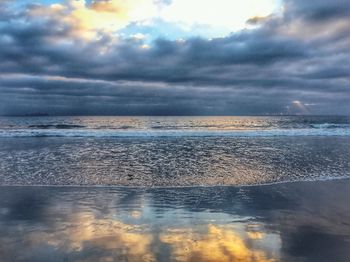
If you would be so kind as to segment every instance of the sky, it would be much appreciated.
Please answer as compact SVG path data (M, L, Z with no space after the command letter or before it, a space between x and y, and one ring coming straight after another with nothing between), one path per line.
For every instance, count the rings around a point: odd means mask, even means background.
M44 0L40 1L18 0L0 0L0 115L19 115L45 113L52 115L278 115L283 114L350 115L350 0L184 0Z

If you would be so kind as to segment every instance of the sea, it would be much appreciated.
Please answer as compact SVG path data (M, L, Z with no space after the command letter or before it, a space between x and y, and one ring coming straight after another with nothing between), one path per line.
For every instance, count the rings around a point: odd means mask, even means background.
M350 117L340 116L261 116L257 117L4 117L0 118L0 185L7 185L116 186L158 187L211 186L250 185L300 181L309 181L350 177Z

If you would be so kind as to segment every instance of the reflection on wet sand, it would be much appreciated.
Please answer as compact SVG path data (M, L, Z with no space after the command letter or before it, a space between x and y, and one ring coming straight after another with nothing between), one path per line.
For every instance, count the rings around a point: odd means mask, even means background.
M86 261L118 261L122 260L131 261L155 261L158 249L153 247L154 241L157 236L144 225L142 226L122 223L122 222L106 218L98 218L92 214L82 213L73 216L65 228L51 233L37 232L30 232L27 236L27 240L31 246L37 247L47 244L57 249L64 249L65 253L82 252L86 252L86 249L103 251L102 255L89 257ZM204 229L201 233L190 228L163 229L159 236L160 244L169 246L170 252L169 259L173 261L252 261L260 262L275 261L277 260L273 257L277 254L270 254L273 258L268 258L268 254L264 250L248 245L250 234L248 232L248 238L244 238L245 233L237 231L231 226L219 226L211 224L204 225ZM261 231L254 234L263 235Z
M50 234L43 235L35 232L30 235L31 240L38 246L47 243L58 248L64 247L65 252L82 252L87 248L91 250L100 250L104 252L97 257L93 256L87 259L87 261L96 261L97 258L101 261L111 261L118 260L124 257L128 261L154 261L155 259L151 251L152 236L146 232L142 226L132 225L125 224L119 221L108 218L101 218L97 217L92 213L80 213L73 216L66 222L67 226L61 231L57 231Z
M350 217L350 210L347 204L350 192L350 180L341 181L286 184L261 187L250 187L154 189L110 188L43 188L3 187L0 191L0 262L33 261L198 261L246 261L250 262L293 261L350 261L350 226L348 222Z
M161 241L170 245L172 250L171 258L175 261L245 261L250 262L254 261L259 262L276 261L276 258L267 258L267 254L265 251L256 249L247 245L246 239L232 228L227 226L218 226L209 224L206 233L194 233L191 229L175 230L169 230L160 237Z

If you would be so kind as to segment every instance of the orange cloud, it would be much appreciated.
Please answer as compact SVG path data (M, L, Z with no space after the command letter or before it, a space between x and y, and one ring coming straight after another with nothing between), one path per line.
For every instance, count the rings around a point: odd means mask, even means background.
M70 26L74 35L89 39L94 38L98 32L113 33L123 28L132 22L146 19L155 15L156 11L156 7L152 0L115 0L95 1L89 4L84 0L70 0L63 4L53 4L47 7L43 6L37 7L31 10L31 15L38 17L47 17L58 21Z

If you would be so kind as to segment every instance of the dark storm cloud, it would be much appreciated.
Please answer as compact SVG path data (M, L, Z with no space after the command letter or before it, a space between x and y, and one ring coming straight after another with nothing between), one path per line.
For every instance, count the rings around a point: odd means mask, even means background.
M286 3L289 13L292 17L301 18L307 19L313 21L318 21L322 22L326 20L333 19L338 19L341 17L348 17L350 14L350 6L348 0L336 0L332 1L326 0L308 1L300 0L287 0Z
M43 17L35 17L29 12L39 6L32 6L23 11L14 11L0 4L0 114L21 114L31 112L47 112L53 114L152 114L156 115L177 114L268 114L289 113L288 108L295 99L314 106L309 108L312 113L349 114L350 77L347 71L350 65L350 52L347 47L350 42L350 33L348 27L343 26L349 21L350 2L317 0L310 3L286 0L284 17L274 16L259 21L260 28L241 31L222 38L206 39L193 37L184 41L175 41L164 39L155 40L148 48L140 48L144 43L142 39L114 37L104 32L98 32L99 37L89 41L76 36L73 28L53 16ZM311 34L309 30L318 29L321 25L326 34L319 30Z

